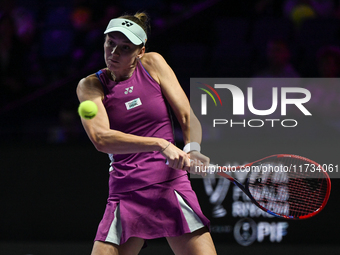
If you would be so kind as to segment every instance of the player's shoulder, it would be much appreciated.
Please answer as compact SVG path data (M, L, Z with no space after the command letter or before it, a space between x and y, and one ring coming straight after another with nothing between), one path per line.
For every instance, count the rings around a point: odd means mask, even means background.
M96 74L92 74L88 76L81 79L78 84L77 89L77 93L83 92L88 93L90 93L96 91L102 91L102 86Z
M90 75L85 77L80 80L78 84L78 87L85 88L96 87L101 84L100 83L100 82L97 76L95 75L97 74L92 74Z
M142 59L142 63L147 66L154 67L160 67L158 66L166 63L166 62L162 55L156 52L147 52L149 53L145 53Z

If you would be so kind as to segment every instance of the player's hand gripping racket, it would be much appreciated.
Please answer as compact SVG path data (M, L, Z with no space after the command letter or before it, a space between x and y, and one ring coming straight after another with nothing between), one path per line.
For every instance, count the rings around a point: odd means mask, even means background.
M256 206L268 213L278 217L289 219L305 219L314 216L324 208L329 198L331 187L331 182L327 173L320 164L300 156L285 154L279 154L277 155L269 156L260 160L241 166L229 168L219 167L217 170L212 164L209 168L211 173L213 168L217 174L226 178L232 182L244 192ZM241 171L247 174L244 186L236 179L232 177L230 172Z

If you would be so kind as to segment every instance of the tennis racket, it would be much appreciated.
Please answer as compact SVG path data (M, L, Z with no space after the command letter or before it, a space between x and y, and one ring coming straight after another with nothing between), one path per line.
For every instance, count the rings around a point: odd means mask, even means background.
M270 156L242 166L224 167L218 167L210 164L209 173L215 173L226 178L240 188L250 199L259 208L268 213L277 217L289 219L306 219L316 215L324 208L329 198L331 187L331 182L327 173L321 165L309 159L297 155L281 154ZM247 175L243 186L239 180L232 177L232 172L240 171Z

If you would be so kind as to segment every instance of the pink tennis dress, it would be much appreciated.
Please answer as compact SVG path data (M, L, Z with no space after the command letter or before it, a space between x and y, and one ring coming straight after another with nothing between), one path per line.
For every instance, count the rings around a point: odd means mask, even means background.
M110 155L111 163L109 174L109 197L103 218L99 225L95 240L118 244L123 244L131 237L137 237L145 239L151 239L163 237L176 236L192 232L204 226L209 227L209 221L201 211L196 195L193 191L186 172L173 169L167 166L165 157L158 151L138 153ZM109 118L111 128L126 133L147 137L159 137L174 143L173 130L167 107L159 85L148 73L139 61L133 74L128 80L117 82L111 81L105 68L95 73L103 86L105 96L103 102Z

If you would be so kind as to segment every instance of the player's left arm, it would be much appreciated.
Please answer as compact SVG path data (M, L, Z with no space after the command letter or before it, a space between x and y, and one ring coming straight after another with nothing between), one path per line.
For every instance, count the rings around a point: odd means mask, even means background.
M199 121L191 108L189 101L178 80L175 74L171 68L160 54L156 53L149 53L144 56L145 58L143 64L153 78L159 83L163 93L172 108L177 119L181 127L183 135L184 144L189 144L187 143L194 142L201 143L202 135L202 130L201 125ZM191 159L194 154L200 157L199 159L205 164L203 165L209 165L209 158L199 153L193 152L189 154L191 154Z

